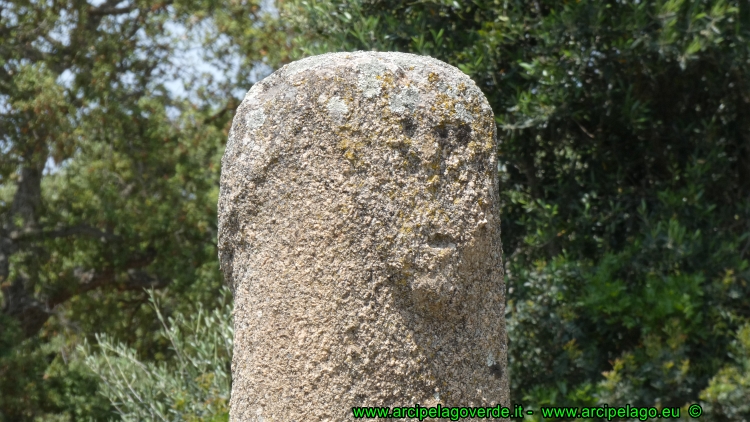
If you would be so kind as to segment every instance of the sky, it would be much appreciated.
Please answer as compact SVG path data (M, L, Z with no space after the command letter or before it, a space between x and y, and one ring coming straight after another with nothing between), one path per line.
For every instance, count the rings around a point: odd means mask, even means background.
M237 80L237 73L240 67L242 58L237 54L221 57L222 64L205 58L201 51L201 35L210 29L206 24L192 31L188 30L184 25L168 22L165 27L169 34L176 36L181 41L175 50L177 54L171 57L170 61L173 69L181 69L177 76L172 78L167 77L163 81L164 86L173 97L180 98L188 98L197 101L194 89L187 88L185 82L192 77L200 78L204 75L211 75L217 84L227 80L227 74L232 84L240 85ZM251 84L270 74L273 69L261 62L254 70ZM278 11L273 0L262 0L261 10L274 16L278 16ZM75 77L72 71L66 70L59 76L57 81L61 85L69 87ZM68 37L63 24L61 30L51 34L52 38L66 43ZM60 167L49 157L45 169L45 174L55 173ZM239 88L231 92L234 96L241 99L247 94L244 89ZM176 118L179 114L178 109L172 108L167 110L169 118ZM0 113L8 109L7 102L0 96ZM12 25L12 16L8 16L6 8L0 8L0 13L6 19L10 18ZM92 0L88 2L93 6L101 5L105 0ZM135 79L126 73L122 79L126 83ZM219 42L229 43L228 37L222 37ZM220 69L228 65L229 69L228 73ZM123 0L118 6L127 5L127 0ZM117 18L123 20L129 17L125 15ZM1 6L6 1L0 1ZM169 71L165 74L173 73Z
M215 63L204 59L201 54L200 33L195 31L191 33L182 25L170 23L166 26L169 31L183 39L182 53L173 58L173 62L178 66L188 70L193 74L209 73L219 82L226 80L225 75ZM186 89L182 80L176 79L166 83L167 88L176 96L184 97L192 95ZM223 61L231 63L230 77L236 82L236 75L241 63L241 57L235 55L230 57L224 57ZM274 0L262 0L260 9L275 17L279 15ZM256 78L250 82L254 83L271 73L272 69L263 63L256 67ZM237 90L232 93L239 98L243 98L247 92L243 90ZM225 36L221 41L228 42ZM208 28L201 28L202 31Z

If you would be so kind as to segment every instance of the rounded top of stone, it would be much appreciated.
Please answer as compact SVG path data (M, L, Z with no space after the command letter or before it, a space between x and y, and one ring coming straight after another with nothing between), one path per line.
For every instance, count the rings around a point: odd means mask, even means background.
M309 57L287 64L253 86L245 97L245 102L255 103L262 98L269 99L269 93L278 94L279 89L270 89L274 86L287 83L296 86L306 83L309 77L321 77L327 80L345 78L350 75L356 79L356 87L359 95L367 99L375 99L385 92L384 89L392 78L402 81L398 84L406 90L393 99L391 106L396 111L410 107L416 99L417 91L442 93L454 99L462 97L464 101L477 100L482 111L491 112L489 105L481 91L470 77L457 68L432 57L398 52L357 51L349 52L328 53ZM334 110L344 109L332 104ZM459 114L466 115L462 110L456 110ZM288 90L285 95L292 96Z
M280 73L291 75L310 69L317 68L332 68L351 65L353 63L358 64L364 62L375 60L391 64L395 64L403 68L411 68L422 67L428 65L440 67L457 72L465 76L460 70L437 59L427 56L422 56L409 53L395 52L357 51L355 52L344 52L330 53L304 58L286 65L280 69Z

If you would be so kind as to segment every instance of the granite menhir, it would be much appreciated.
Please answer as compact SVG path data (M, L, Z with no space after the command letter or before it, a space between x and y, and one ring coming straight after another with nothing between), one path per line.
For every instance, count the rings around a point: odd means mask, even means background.
M495 124L492 110L474 82L456 68L429 57L399 53L359 52L319 55L288 64L252 87L236 111L222 163L218 237L221 268L235 295L233 373L231 421L351 421L353 406L509 406L503 270L500 234Z

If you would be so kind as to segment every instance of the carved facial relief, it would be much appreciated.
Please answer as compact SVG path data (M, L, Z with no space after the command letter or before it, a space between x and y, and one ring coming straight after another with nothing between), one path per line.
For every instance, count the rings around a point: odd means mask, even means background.
M498 210L489 208L494 190L494 118L481 93L469 78L461 74L457 80L426 68L415 67L406 54L403 59L390 62L361 56L334 70L317 68L323 61L308 60L297 62L287 69L283 79L254 86L241 106L247 108L243 132L235 136L248 156L241 161L247 167L241 171L253 187L255 175L269 172L268 167L296 155L305 157L320 149L340 156L345 165L338 170L348 181L356 216L346 223L356 238L347 241L359 242L366 237L373 243L391 281L410 290L418 308L425 313L444 312L445 306L467 294L472 280L471 261L491 254L499 233L483 229ZM316 118L291 121L285 117L272 121L270 116L286 116L286 109L292 110L307 106ZM278 143L270 133L293 132L299 145ZM304 146L305 142L314 145L322 139L317 133L327 133L335 145ZM308 97L298 98L297 91L304 86ZM339 180L339 176L321 168L318 173L328 172L332 179ZM325 88L332 85L342 87L334 91ZM261 125L268 139L261 139Z
M371 136L370 143L388 148L361 148L354 164L386 161L387 166L370 166L359 183L365 193L359 205L365 221L376 219L387 222L386 227L373 227L373 235L378 239L394 283L408 286L418 310L425 314L444 314L447 306L468 294L475 275L471 273L471 261L492 255L493 246L499 246L499 232L484 230L496 209L489 209L495 189L491 171L496 165L494 153L494 122L490 111L471 102L471 94L465 86L453 90L443 87L440 95L424 95L440 78L434 73L423 79L424 85L398 86L398 73L381 68L380 80L396 79L391 90L382 89L389 95L390 114L384 118L398 121L391 131ZM365 89L377 100L373 83L362 83ZM377 168L387 168L389 172L378 174ZM363 73L371 76L372 66ZM370 183L373 179L378 181L377 186ZM379 196L374 202L371 195Z
M467 288L466 283L471 275L462 273L467 260L471 260L475 255L489 252L492 234L484 230L490 212L484 204L489 204L492 187L490 183L482 182L481 166L466 153L467 146L460 141L466 128L449 127L424 136L423 143L432 143L434 148L423 148L421 154L422 168L434 167L437 171L431 172L418 172L401 180L403 187L395 192L389 192L393 198L402 195L395 207L406 211L393 223L398 230L388 261L394 271L393 276L410 287L418 309L424 313L445 313L445 307L455 300L462 300ZM384 206L388 207L389 203L384 201Z

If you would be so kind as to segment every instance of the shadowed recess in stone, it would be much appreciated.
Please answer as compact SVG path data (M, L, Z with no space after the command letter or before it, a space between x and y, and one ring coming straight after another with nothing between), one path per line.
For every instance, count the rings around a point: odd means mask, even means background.
M471 79L453 67L432 58L399 53L356 52L328 54L293 62L253 86L236 112L223 161L219 202L219 247L222 270L235 295L233 378L230 418L234 421L350 421L352 406L480 406L509 405L497 175L495 122L487 101Z

